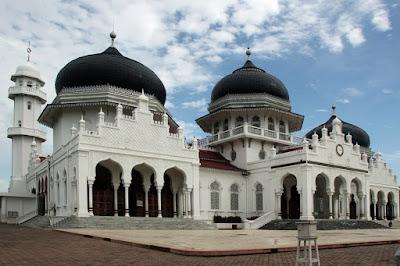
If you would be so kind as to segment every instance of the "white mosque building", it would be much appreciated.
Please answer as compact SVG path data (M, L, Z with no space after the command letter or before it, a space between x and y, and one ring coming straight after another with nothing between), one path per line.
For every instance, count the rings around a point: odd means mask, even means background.
M281 81L254 65L250 59L250 49L246 53L248 57L244 65L220 80L213 89L207 115L195 120L209 136L204 139L186 141L182 129L165 107L166 91L162 82L153 71L136 61L123 56L114 46L115 35L111 33L112 45L101 53L79 57L62 68L57 77L55 87L57 94L54 100L41 111L48 98L42 90L44 83L37 68L28 62L18 67L11 79L16 84L9 88L9 98L14 101L14 122L7 132L12 141L12 174L8 193L1 193L1 222L21 223L39 215L55 215L60 218L67 217L114 216L167 218L172 217L210 221L215 215L259 218L246 223L248 228L257 228L274 219L364 219L397 220L399 216L399 189L397 177L382 159L382 153L371 151L369 136L364 130L340 119L333 106L333 115L323 124L310 131L306 136L296 137L292 133L301 130L304 117L292 111L288 91ZM53 130L53 155L42 155L41 146L47 135L40 129L42 124Z

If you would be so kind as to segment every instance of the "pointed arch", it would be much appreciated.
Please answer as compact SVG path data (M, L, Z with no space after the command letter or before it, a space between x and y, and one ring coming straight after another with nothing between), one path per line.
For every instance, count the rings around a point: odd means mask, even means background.
M215 180L209 185L210 193L210 204L211 210L219 210L220 208L220 192L222 189L221 183L216 180Z

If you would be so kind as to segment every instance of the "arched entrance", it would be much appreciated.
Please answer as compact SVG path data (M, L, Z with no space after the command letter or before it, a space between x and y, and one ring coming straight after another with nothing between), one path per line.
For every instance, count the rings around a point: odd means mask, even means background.
M371 189L370 191L370 216L372 220L376 219L375 214L375 200L374 193Z
M145 194L143 186L143 178L141 174L137 171L134 169L132 169L132 180L131 184L129 188L129 212L130 216L144 217L145 215Z
M389 220L393 220L393 201L394 197L391 191L388 195L388 197L386 207L386 219Z
M93 211L94 215L103 216L114 216L114 196L112 183L112 179L110 171L106 168L99 164L96 167L96 175L95 180L93 186Z
M46 196L45 192L47 192L44 188L44 184L43 180L39 180L38 186L38 190L35 192L39 195L37 196L38 200L38 215L40 216L44 216L45 214L45 200Z
M329 197L327 193L327 179L326 177L322 175L318 175L316 179L316 191L314 197L314 215L316 219L329 219Z
M171 181L170 177L166 174L164 174L164 184L163 188L161 192L162 200L162 216L165 217L173 217L173 194L171 190Z
M333 202L334 209L333 218L336 219L342 218L346 218L345 197L345 193L344 195L346 184L345 185L345 180L343 177L339 176L335 178L334 185L335 189L334 198L334 204Z
M283 193L281 197L281 209L282 219L299 219L300 217L300 196L297 190L297 180L295 176L292 175L286 176L283 181Z
M384 198L384 193L381 191L380 190L377 194L376 214L377 220L383 220L385 216L384 212L385 210L383 202L385 197Z
M354 198L354 194L351 194L350 205L349 204L350 210L350 219L356 219L357 217L357 206Z
M351 181L350 186L350 195L348 209L350 219L354 219L361 218L363 214L360 208L362 199L359 197L361 190L362 184L361 186L361 181L357 178L356 178Z
M149 214L149 217L157 217L158 215L158 209L157 194L157 190L154 183L154 174L153 174L150 179L151 183L150 190L149 188L148 195Z

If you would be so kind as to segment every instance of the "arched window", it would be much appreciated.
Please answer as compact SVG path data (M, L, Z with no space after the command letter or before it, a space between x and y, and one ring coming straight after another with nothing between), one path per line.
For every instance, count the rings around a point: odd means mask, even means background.
M236 118L235 128L236 127L238 127L243 125L244 121L243 117L240 116Z
M284 133L285 133L285 125L283 121L281 121L283 120L279 121L279 132Z
M18 81L18 86L23 86L23 81L21 80Z
M59 176L57 173L56 184L56 198L55 196L56 200L56 206L59 206L60 204L60 181Z
M230 196L231 204L231 210L239 210L239 193L238 186L236 184L232 184L230 188L231 192L231 198Z
M32 87L32 81L27 81L27 87Z
M211 194L210 193L211 199L211 209L214 210L218 210L220 208L219 205L219 193L220 187L218 183L217 182L213 182L210 186Z
M261 184L257 184L256 187L256 210L258 211L262 211L263 209L263 186Z
M274 122L272 118L268 118L268 130L275 131L275 127Z
M251 125L256 127L260 127L260 118L258 116L254 116L252 119Z
M214 125L214 134L218 134L219 132L219 122L216 122Z
M229 122L227 118L226 118L223 123L223 131L227 131L229 128Z
M29 100L27 103L27 109L30 110L31 110L31 103Z
M22 124L21 120L18 120L18 126L21 127L22 125Z

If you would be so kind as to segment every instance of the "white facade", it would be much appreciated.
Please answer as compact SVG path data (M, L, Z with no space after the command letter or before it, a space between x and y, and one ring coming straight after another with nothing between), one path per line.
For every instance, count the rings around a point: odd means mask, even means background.
M44 85L37 71L36 78L28 75L15 76L16 86L10 88L9 97L15 101L14 124L8 131L8 136L13 139L13 171L9 191L21 193L35 202L28 212L34 211L41 215L49 215L51 209L59 217L78 216L107 215L159 217L175 217L211 220L215 215L249 217L258 217L249 227L256 228L273 219L299 218L309 220L316 219L398 219L399 203L399 190L397 177L382 159L382 154L366 150L352 143L352 136L342 133L342 123L339 118L334 119L332 133L323 128L321 139L316 134L310 139L295 137L291 133L301 129L303 117L291 112L290 102L272 96L258 95L228 95L210 104L210 114L198 119L199 125L212 135L203 140L193 139L190 144L186 143L182 128L178 127L167 110L154 96L109 85L79 87L72 90L65 87L40 115L40 106L46 102L46 95L39 89ZM41 159L41 143L46 139L36 120L53 129L53 154ZM2 194L2 222L6 221L8 212L21 210L5 203L12 195ZM250 110L242 107L258 101L266 104ZM24 85L29 81L38 83L35 89Z

